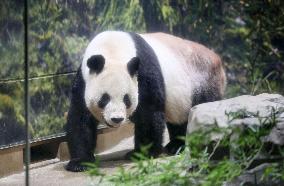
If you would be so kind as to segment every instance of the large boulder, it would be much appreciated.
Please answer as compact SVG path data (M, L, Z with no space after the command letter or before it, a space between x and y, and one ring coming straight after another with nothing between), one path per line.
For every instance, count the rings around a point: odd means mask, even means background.
M268 135L261 137L262 142L268 144L273 144L280 147L284 145L284 97L277 94L259 94L261 95L254 96L246 95L224 100L197 105L191 109L188 120L187 135L189 135L198 130L206 130L217 127L218 128L239 127L243 128L247 127L252 128L267 124L273 120L272 130L268 131ZM223 186L253 185L284 185L284 180L274 179L272 177L268 177L268 179L261 179L265 172L267 167L271 166L270 162L279 163L280 166L283 159L283 155L276 154L272 155L265 153L264 154L259 152L255 156L252 160L253 160L240 176L229 182L225 182ZM215 141L223 137L223 133L210 133L210 140ZM235 135L231 135L232 138L238 138L239 133ZM230 159L234 160L234 153L230 154Z
M263 117L263 119L270 117L272 113L277 115L277 124L268 137L264 140L270 141L276 144L280 145L284 145L284 97L278 94L269 94L265 93L256 96L246 95L224 100L206 103L194 106L191 110L189 115L188 122L187 133L189 134L199 129L207 128L215 126L222 127L227 127L231 125L260 125ZM234 113L239 113L239 116L234 119Z

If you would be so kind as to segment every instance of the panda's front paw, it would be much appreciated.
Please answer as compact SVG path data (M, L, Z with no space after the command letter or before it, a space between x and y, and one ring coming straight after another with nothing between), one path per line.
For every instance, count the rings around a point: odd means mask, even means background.
M171 155L175 155L181 152L184 148L184 142L182 142L178 140L172 140L174 141L170 141L165 147L164 150L166 154Z
M83 164L87 162L90 163L94 163L95 161L95 159L90 160L74 159L75 160L70 160L66 166L65 165L65 169L68 171L75 172L82 172L87 170L89 168L85 165Z

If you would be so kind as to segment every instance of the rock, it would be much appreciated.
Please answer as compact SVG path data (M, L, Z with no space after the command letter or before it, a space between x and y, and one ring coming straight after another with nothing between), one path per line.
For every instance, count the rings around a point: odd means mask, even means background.
M231 182L227 182L222 186L235 186L246 185L250 186L250 185L269 186L276 186L283 185L284 183L284 181L282 180L274 179L270 177L266 178L267 179L262 179L263 174L264 176L265 169L271 166L273 164L268 163L264 163L250 170L246 171L240 176L239 176L232 181Z
M277 145L283 146L284 144L284 122L282 122L284 121L280 122L271 130L270 134L263 139L266 142L270 142ZM284 119L284 116L283 117Z
M277 94L259 94L261 95L254 96L246 95L224 100L201 104L192 108L189 114L187 130L187 135L190 135L191 133L200 129L206 129L216 127L223 127L236 126L240 127L247 126L253 129L256 126L262 125L268 121L267 118L276 118L276 124L267 136L261 138L264 142L268 142L278 146L284 146L284 97ZM272 156L272 154L259 152L252 160L253 160L240 176L229 182L225 182L223 186L254 185L270 186L284 185L284 181L280 179L275 179L270 174L266 179L262 179L266 168L272 165L271 162L277 163L279 165L283 165L283 154L273 154L276 156ZM223 135L219 133L211 133L210 140L217 140L223 137ZM230 155L230 159L234 162L234 155L229 152L224 155ZM230 139L239 137L233 134ZM224 154L220 154L222 158Z
M189 114L187 132L189 134L199 129L212 127L214 126L223 127L227 127L231 125L260 125L265 118L270 117L273 112L277 115L277 126L273 128L272 132L264 140L280 145L284 145L284 96L277 94L269 94L265 93L255 96L245 95L229 99L218 101L206 103L194 106L191 110ZM235 113L240 113L238 119L232 119ZM216 136L217 139L220 136Z

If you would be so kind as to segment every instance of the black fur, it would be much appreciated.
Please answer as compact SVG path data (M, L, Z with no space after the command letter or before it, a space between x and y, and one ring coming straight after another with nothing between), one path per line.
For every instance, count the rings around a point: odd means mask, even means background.
M127 66L129 74L133 77L136 73L137 74L139 66L140 60L138 57L136 57L132 58L128 63Z
M87 65L90 69L91 73L94 72L98 74L102 71L105 63L105 60L103 56L101 55L94 55L90 57L87 61Z
M159 155L162 151L163 134L165 126L165 88L164 81L159 63L157 58L153 50L146 42L142 37L134 33L129 33L134 41L137 52L137 56L140 60L138 71L138 81L139 99L137 108L131 119L135 124L135 147L134 151L140 151L142 146L151 144L149 151L149 155L155 157Z
M97 133L97 125L98 123L86 107L84 99L85 83L83 79L81 71L81 66L78 70L72 86L71 105L68 113L66 129L67 135L67 140L70 154L71 158L70 162L65 166L66 170L77 172L86 170L86 166L85 166L80 163L84 162L94 162L95 160L94 153L94 149L96 145Z

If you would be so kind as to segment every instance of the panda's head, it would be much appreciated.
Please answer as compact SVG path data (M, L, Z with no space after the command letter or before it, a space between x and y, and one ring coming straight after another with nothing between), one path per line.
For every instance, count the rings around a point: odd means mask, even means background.
M136 55L136 51L131 51L131 46L127 46L133 43L125 43L125 37L123 40L124 42L113 42L110 34L108 37L95 40L89 45L85 54L82 66L83 75L86 83L84 95L86 106L98 121L106 124L111 127L117 127L121 124L127 122L129 118L135 110L138 104L138 87L137 74L139 66L139 59ZM118 44L120 46L114 46Z

